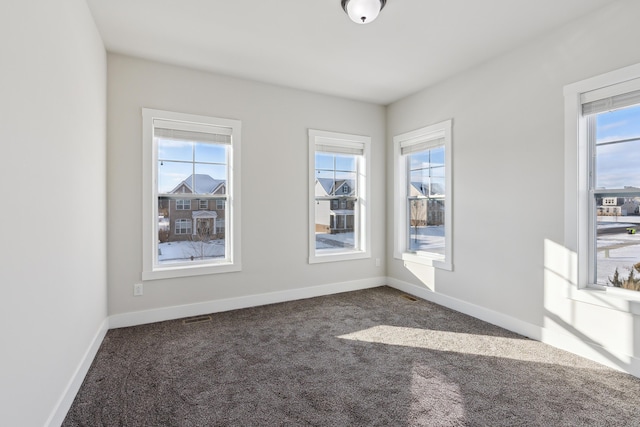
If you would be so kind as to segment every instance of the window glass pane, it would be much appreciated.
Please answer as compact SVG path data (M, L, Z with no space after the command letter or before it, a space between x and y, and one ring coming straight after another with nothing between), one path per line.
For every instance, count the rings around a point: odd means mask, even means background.
M316 220L315 229L316 250L355 249L354 238L354 220L355 210L333 209L329 200L317 200L315 216Z
M640 205L640 194L620 198L616 195L599 195L596 199L597 235L596 244L596 283L607 286L636 286L635 290L640 290L640 215L638 215L638 209Z
M640 105L634 106L600 114L597 115L597 130L596 134L597 142L600 143L612 140L635 138L640 137Z
M179 141L158 139L158 160L170 160L193 161L193 143L188 141Z
M411 252L423 251L443 255L445 254L444 211L445 211L444 200L440 199L409 199L408 203L409 219L409 240L408 245Z
M640 140L634 140L634 141L611 143L596 146L596 188L622 188L630 186L640 188L640 152Z
M624 288L634 290L640 290L640 217L639 212L640 192L626 193L595 194L594 207L596 220L595 279L597 284ZM595 119L596 133L595 161L596 189L621 189L640 188L640 141L633 138L640 138L640 105L598 114Z
M325 170L334 170L334 160L335 156L331 154L327 153L316 153L315 157L316 169Z
M446 191L445 184L445 178L439 178L435 177L431 179L430 192L430 196L444 196Z
M160 161L157 166L158 174L158 193L191 193L191 187L192 185L191 176L193 172L192 163L186 163L167 161Z
M444 146L440 146L407 155L408 200L407 205L409 221L408 228L408 251L413 252L427 252L444 255L445 251L444 216L446 190L445 185Z
M344 171L348 171L355 172L356 170L356 157L352 155L351 156L345 155L336 155L336 170Z
M227 156L226 153L227 149L226 145L206 143L195 143L195 162L221 163L226 164L227 160L226 161Z
M193 209L178 209L179 206L188 207L188 200L183 201L174 199L158 198L158 205L159 216L158 223L158 264L162 265L195 260L220 259L225 258L225 239L224 220L225 214L224 210L215 210L197 211L203 202L210 204L211 200L190 201Z
M632 139L640 137L640 105L617 110L596 115L596 188L622 188L630 186L640 188L640 147L640 141Z
M357 249L354 238L355 228L355 207L353 202L349 202L345 199L336 198L329 200L316 200L315 225L316 250ZM357 155L347 155L333 154L321 152L315 154L316 172L316 196L326 197L331 196L353 196L357 194Z
M433 167L440 166L444 166L445 158L444 146L439 146L429 150L430 152L430 157L429 162L432 168Z
M172 199L158 197L158 265L199 260L212 260L226 258L225 228L225 200L220 204L216 201L216 210L209 210L213 199ZM191 193L203 195L225 194L228 169L226 163L228 147L216 144L198 143L170 141L159 148L158 175L158 193ZM170 160L160 158L160 152L164 153ZM194 155L197 161L193 161Z

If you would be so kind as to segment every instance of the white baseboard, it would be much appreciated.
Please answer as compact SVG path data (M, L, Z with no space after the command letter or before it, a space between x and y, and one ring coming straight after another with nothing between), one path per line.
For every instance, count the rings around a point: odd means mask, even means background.
M434 292L429 289L393 278L388 278L388 285L394 288L437 304L471 316L527 337L540 341L542 336L540 327L520 320L504 314L448 296Z
M609 367L640 377L640 359L608 349L593 343L583 341L578 337L541 327L486 308L431 291L427 288L392 278L387 278L387 284L396 289L479 319L519 334L594 361Z
M372 278L287 290L204 302L184 305L174 306L142 311L112 315L109 319L109 329L133 326L150 323L169 320L252 307L321 296L382 286L386 284L387 277L376 277Z
M109 322L108 318L102 322L91 343L82 358L67 386L46 423L45 426L53 427L57 427L61 425L77 394L92 363L109 328Z

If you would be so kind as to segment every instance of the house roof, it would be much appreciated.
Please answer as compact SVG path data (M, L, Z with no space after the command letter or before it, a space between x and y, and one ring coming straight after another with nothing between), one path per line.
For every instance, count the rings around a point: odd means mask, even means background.
M349 186L349 191L346 195L352 195L355 193L354 184L354 180L345 179L339 180L335 180L331 178L317 178L317 182L319 182L327 195L345 195L340 190L345 184Z
M444 190L439 183L431 183L431 194L429 194L429 183L421 182L411 182L411 186L412 186L420 193L424 196L435 195L440 195L445 194Z
M220 186L225 184L227 182L224 180L217 180L206 174L195 174L189 176L174 188L170 193L175 193L183 186L187 187L191 193L196 194L210 194L215 192ZM191 184L195 181L195 191Z

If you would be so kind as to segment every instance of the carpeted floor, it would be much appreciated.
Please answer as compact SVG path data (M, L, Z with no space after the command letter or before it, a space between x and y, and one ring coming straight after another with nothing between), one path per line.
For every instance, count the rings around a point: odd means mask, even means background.
M212 321L188 324L178 320L109 331L63 425L70 426L516 426L640 426L640 380L554 348L422 300L411 301L392 288L379 288L210 315Z

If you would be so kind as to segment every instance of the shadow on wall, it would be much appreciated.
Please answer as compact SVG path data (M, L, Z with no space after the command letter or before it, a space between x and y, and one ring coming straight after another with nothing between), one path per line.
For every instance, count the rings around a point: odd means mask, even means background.
M403 261L405 268L421 283L432 292L436 292L435 277L435 270L433 267L408 261Z
M617 300L606 292L593 289L587 290L578 290L578 269L577 254L563 246L548 239L544 240L544 312L541 340L564 349L586 356L606 365L629 372L637 372L638 367L634 365L634 352L637 347L634 315L628 312L629 304L623 299Z

